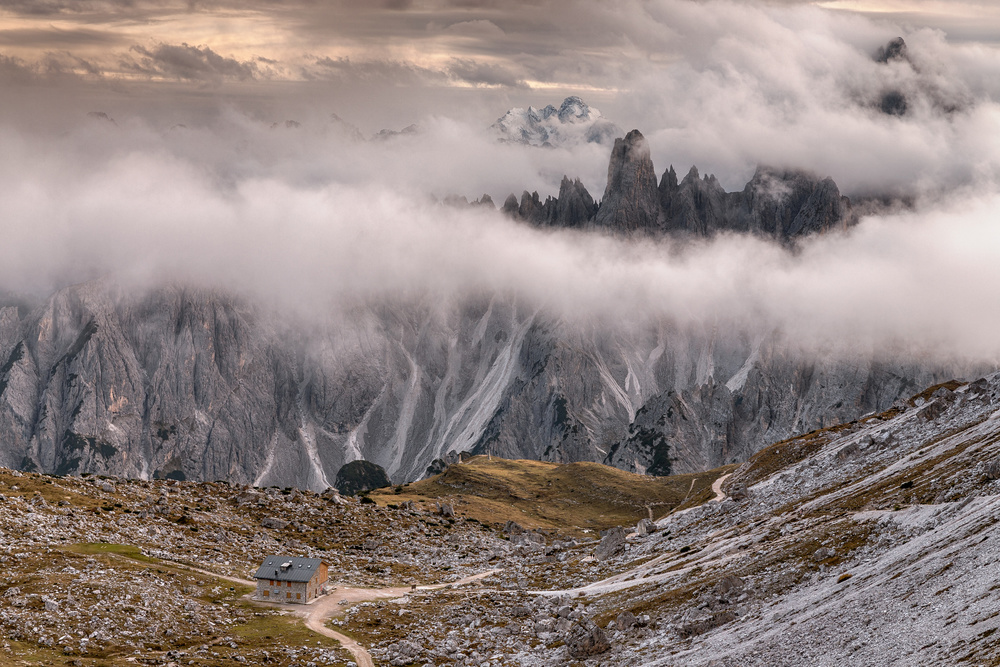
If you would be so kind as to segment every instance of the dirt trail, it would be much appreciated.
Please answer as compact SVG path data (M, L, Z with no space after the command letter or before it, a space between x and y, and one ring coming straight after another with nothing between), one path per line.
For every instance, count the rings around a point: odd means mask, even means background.
M293 612L304 619L305 624L310 630L339 641L344 648L351 653L359 667L373 667L374 663L366 649L357 642L343 634L326 627L325 623L331 618L344 612L349 605L354 603L379 599L400 598L413 591L412 587L391 587L375 589L344 587L337 587L335 590L307 606L297 605L276 605ZM459 586L477 581L496 573L500 569L495 569L451 582L431 585L417 586L416 591L427 591Z
M269 607L285 609L302 618L306 627L313 631L338 641L344 649L351 653L358 667L375 667L371 656L365 648L356 641L345 635L326 627L325 623L331 618L344 612L350 604L372 600L398 598L414 591L411 586L372 589L366 588L338 587L328 594L307 605L295 605L258 601L250 595L245 596L254 603ZM417 586L415 591L428 591L464 585L483 579L501 570L494 569L447 583ZM179 561L168 561L190 571L239 584L256 587L255 581L233 577L194 567Z
M666 573L657 577L649 578L649 573L654 567L672 556L672 554L664 554L613 576L582 586L571 589L544 591L530 591L540 595L570 595L612 592L620 589L673 577L682 572L687 571L690 567ZM732 473L728 473L719 477L711 486L714 495L707 503L716 503L724 501L728 496L722 491L722 486ZM661 528L672 519L698 508L698 505L667 515L655 523ZM633 538L636 533L631 533L628 537Z
M733 473L727 473L714 481L711 488L715 496L706 502L720 502L726 499L727 495L722 490L722 486ZM657 526L662 527L670 520L694 510L700 506L695 506L667 514L655 522ZM696 480L694 480L691 485L693 487Z
M726 499L726 495L722 490L722 486L727 479L732 475L732 473L728 473L721 476L712 484L712 490L715 495L709 502L720 502Z
M178 567L218 579L220 579L246 586L257 587L256 581L252 580L238 578L225 575L194 567L183 562L166 559L161 559L167 562L175 563Z

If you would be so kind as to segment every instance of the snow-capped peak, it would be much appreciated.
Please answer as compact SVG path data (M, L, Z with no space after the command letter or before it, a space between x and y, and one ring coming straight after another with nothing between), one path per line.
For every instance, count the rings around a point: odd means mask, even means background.
M599 110L588 105L578 96L570 96L565 99L559 108L551 104L539 110L530 106L526 109L520 107L511 109L496 121L491 127L501 141L538 146L568 146L583 143L612 144L615 137L621 134L621 130L611 122L604 118Z

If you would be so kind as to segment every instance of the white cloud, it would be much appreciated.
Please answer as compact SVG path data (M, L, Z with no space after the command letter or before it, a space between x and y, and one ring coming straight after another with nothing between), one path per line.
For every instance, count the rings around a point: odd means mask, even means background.
M483 290L511 293L570 322L602 321L620 326L664 318L690 323L776 328L804 350L847 353L859 347L891 345L914 354L994 360L1000 352L1000 312L991 306L1000 299L1000 193L963 193L913 212L867 219L847 236L812 237L795 253L750 237L726 237L681 249L664 242L618 240L595 234L537 230L506 220L498 213L446 207L420 197L415 189L374 182L367 167L357 181L309 182L308 173L293 174L282 160L221 179L206 167L210 162L171 153L166 141L137 129L97 128L49 143L5 132L0 174L7 186L0 192L0 236L5 239L0 286L27 291L108 273L142 286L176 280L240 291L303 313L328 313L346 305L389 299L430 299L439 303ZM96 155L92 148L118 135L118 147Z

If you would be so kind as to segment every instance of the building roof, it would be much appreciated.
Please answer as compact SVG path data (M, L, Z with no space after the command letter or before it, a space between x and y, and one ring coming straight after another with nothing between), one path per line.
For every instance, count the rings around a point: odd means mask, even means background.
M264 579L295 582L307 582L315 575L323 561L316 559L282 556L268 556L254 576L257 579Z

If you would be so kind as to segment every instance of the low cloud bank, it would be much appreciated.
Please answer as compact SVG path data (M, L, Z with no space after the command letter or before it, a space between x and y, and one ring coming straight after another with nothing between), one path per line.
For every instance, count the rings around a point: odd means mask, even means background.
M1000 301L1000 191L963 190L908 212L866 219L848 234L809 238L795 253L754 238L729 236L680 248L667 241L617 239L590 232L540 230L518 224L493 211L449 207L432 201L418 187L369 182L316 183L305 174L285 178L289 165L248 167L222 178L211 162L186 160L140 132L126 150L90 151L88 141L107 147L91 131L53 145L7 132L3 142L12 148L0 160L3 260L0 264L0 287L40 295L63 284L106 275L143 288L174 280L232 290L321 318L361 303L406 299L443 303L483 291L517 295L527 303L571 323L637 327L665 317L683 324L779 329L791 344L807 351L846 354L875 345L927 358L994 361L1000 353L1000 312L992 306Z

